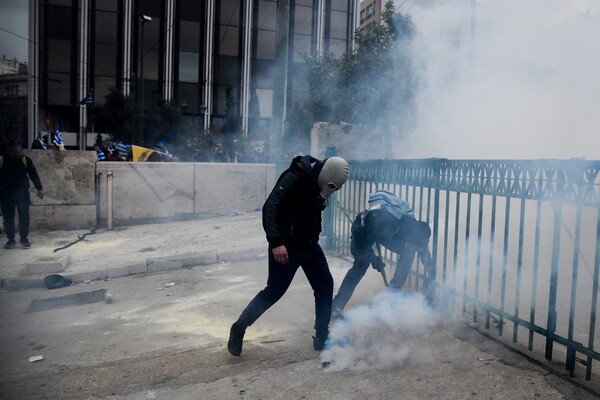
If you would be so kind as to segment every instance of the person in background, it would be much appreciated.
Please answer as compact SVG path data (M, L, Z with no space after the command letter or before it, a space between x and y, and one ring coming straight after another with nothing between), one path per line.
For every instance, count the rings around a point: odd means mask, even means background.
M428 247L431 230L427 223L415 219L413 210L407 202L398 198L391 192L380 190L371 194L369 198L369 208L356 216L351 228L351 253L355 259L352 266L346 274L336 296L333 300L333 319L340 316L358 284L366 272L370 264L383 275L386 282L384 264L379 253L380 244L398 255L397 265L392 279L389 284L390 288L398 290L402 288L410 272L416 253L425 267L428 279L431 274L431 257Z
M147 161L173 161L173 156L168 150L165 141L161 140L156 143L156 144L153 148L154 152L150 156Z
M42 200L44 196L42 184L32 160L23 154L21 143L16 138L8 141L5 152L6 156L0 158L0 203L4 219L5 229L8 241L3 248L10 249L16 247L15 234L15 209L19 216L20 246L27 249L31 246L28 238L30 217L29 216L30 196L29 189L31 180L37 190L37 194Z
M214 148L212 159L213 162L222 162L224 163L228 161L227 155L224 152L224 150L222 144L218 143L217 143Z
M322 212L327 205L327 200L332 193L340 189L347 179L349 174L348 162L339 157L332 157L321 161L308 155L295 157L288 168L281 174L262 208L262 222L268 243L268 277L266 287L252 299L231 328L227 348L232 355L239 356L242 351L243 338L246 330L252 324L284 295L292 281L298 268L302 268L314 292L315 304L315 325L316 333L313 337L313 348L318 351L323 350L329 331L333 290L333 279L325 256L318 242L321 229Z
M106 147L106 151L105 155L106 157L106 161L121 161L120 155L119 154L114 143L110 142Z
M32 149L47 149L47 146L42 137L41 133L37 133L36 137L32 143L31 148Z

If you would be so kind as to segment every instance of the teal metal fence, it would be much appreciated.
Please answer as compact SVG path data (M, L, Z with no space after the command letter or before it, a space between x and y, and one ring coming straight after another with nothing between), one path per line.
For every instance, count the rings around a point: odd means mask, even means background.
M425 159L417 160L350 161L350 179L336 195L324 228L328 235L328 243L344 255L349 255L350 225L356 214L366 208L369 194L378 189L389 190L410 203L418 219L428 222L432 229L431 251L435 270L435 284L438 301L487 329L496 329L499 336L512 337L512 342L543 353L547 360L564 359L566 368L573 377L578 363L584 368L586 380L591 380L593 360L600 360L597 350L600 340L596 328L600 255L600 161L572 160L468 160ZM424 272L416 260L407 285L417 290L423 287ZM384 255L393 266L397 255L385 251Z

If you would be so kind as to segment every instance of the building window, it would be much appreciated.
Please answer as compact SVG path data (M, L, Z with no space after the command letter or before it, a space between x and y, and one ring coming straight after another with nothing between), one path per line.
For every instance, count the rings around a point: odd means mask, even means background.
M190 52L179 52L179 81L184 82L190 82L197 83L199 74L199 54Z

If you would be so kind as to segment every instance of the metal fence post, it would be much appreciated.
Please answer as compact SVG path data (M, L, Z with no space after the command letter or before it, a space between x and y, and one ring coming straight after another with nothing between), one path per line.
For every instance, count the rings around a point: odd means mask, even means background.
M330 196L328 200L328 207L326 207L323 213L323 231L326 238L325 247L327 250L334 248L333 226L333 222L335 201L335 193ZM325 159L336 155L337 152L335 146L327 146L325 152Z

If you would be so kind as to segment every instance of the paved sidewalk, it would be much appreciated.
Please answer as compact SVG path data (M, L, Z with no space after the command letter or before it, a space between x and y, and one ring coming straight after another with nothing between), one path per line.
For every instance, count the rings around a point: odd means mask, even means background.
M224 261L238 261L265 257L267 245L261 223L261 212L244 213L233 211L231 215L196 220L118 227L110 231L105 228L94 230L35 231L30 234L31 248L27 249L17 248L9 250L0 248L0 289L15 290L43 286L43 277L53 273L58 273L75 281L93 280L139 273L163 271L196 265L212 264Z

